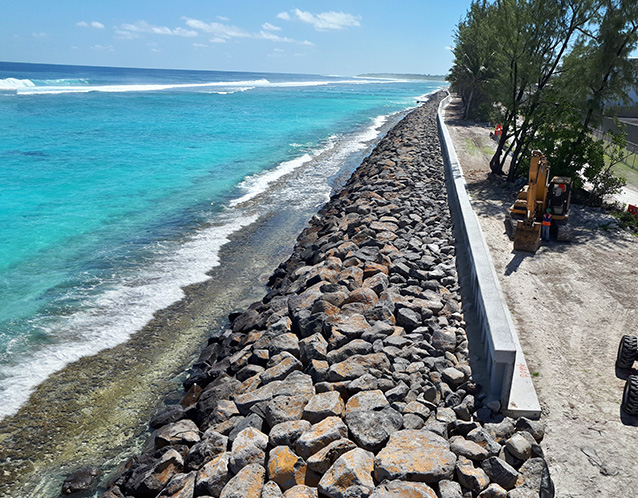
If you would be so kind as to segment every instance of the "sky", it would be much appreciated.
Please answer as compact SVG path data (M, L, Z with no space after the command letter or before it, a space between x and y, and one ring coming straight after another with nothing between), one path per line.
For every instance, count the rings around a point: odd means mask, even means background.
M22 0L18 2L4 2L0 10L0 61L127 67L296 73L332 75L354 75L373 72L433 74L446 74L452 63L451 47L455 26L469 8L470 0L313 0L107 0Z

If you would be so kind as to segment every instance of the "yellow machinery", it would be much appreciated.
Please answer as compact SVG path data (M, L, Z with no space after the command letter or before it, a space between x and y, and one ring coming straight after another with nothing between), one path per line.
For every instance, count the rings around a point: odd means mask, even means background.
M549 182L549 166L545 157L540 151L533 151L530 166L528 183L519 193L516 200L510 209L510 227L514 233L514 249L531 252L535 252L540 245L541 235L541 222L543 214L547 208L551 208L552 220L552 231L556 231L556 238L560 241L571 240L571 235L566 224L568 220L571 195L571 179L564 177L555 177Z

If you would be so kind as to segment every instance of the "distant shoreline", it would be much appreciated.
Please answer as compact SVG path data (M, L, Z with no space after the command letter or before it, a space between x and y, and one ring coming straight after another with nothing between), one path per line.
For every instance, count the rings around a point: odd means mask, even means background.
M364 78L387 79L397 79L417 81L445 81L446 75L418 74L387 73L363 73L365 74L356 75L355 78Z

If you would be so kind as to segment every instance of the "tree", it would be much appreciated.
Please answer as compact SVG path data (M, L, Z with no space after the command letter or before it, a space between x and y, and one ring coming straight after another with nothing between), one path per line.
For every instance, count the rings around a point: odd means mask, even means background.
M594 0L498 0L495 18L502 47L499 51L497 65L501 68L495 97L502 110L501 117L504 132L490 164L492 171L501 175L505 159L504 153L507 139L513 143L508 180L513 181L517 175L521 161L526 160L533 140L547 113L547 106L553 106L552 100L546 97L563 58L578 32L590 22L595 12Z
M595 140L590 129L599 126L605 116L613 117L613 104L628 101L627 89L636 86L637 77L635 64L630 61L629 54L638 46L638 5L635 1L619 0L603 0L598 4L595 17L581 32L570 53L565 59L560 75L553 83L553 91L556 101L560 103L558 110L549 120L553 129L545 125L539 129L535 141L546 151L552 150L556 157L550 161L556 173L572 177L577 186L587 182L592 185L588 202L594 203L603 197L613 194L624 185L624 180L613 175L612 167L623 159L625 154L625 134L618 125L601 139Z
M472 119L485 117L487 113L485 104L486 100L487 87L493 75L490 69L490 61L493 56L493 47L494 37L488 34L492 29L489 19L490 7L486 0L474 0L464 20L460 21L455 32L454 62L447 79L451 84L452 91L457 92L461 97L463 105L463 119Z

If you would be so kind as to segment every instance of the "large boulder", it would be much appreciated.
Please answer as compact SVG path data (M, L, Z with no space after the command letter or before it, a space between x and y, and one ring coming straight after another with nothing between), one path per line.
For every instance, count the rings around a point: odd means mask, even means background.
M402 430L390 435L388 443L377 455L375 459L375 477L378 482L400 479L417 482L434 483L442 479L448 479L453 475L457 458L449 449L449 442L442 437L427 430Z

